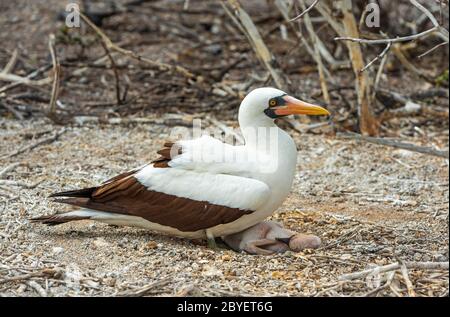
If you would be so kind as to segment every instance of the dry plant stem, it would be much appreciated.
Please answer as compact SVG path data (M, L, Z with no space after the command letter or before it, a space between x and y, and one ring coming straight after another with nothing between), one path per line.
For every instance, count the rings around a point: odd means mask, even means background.
M58 273L58 271L53 269L43 269L42 271L29 273L27 274L17 276L1 279L0 280L0 284L17 281L28 280L31 278L36 277L49 276L53 276Z
M108 49L112 50L147 64L157 68L163 71L174 71L190 79L196 77L192 73L183 67L179 66L174 66L166 63L158 62L152 60L148 58L142 56L132 51L124 49L120 47L113 43L105 33L98 28L95 24L90 21L90 19L80 12L80 16L90 28L94 30L96 33L102 40Z
M165 278L158 281L152 283L139 289L121 293L117 294L117 296L124 297L134 297L143 296L148 292L156 287L158 287L163 286L167 284L172 280L169 278Z
M313 43L315 54L317 57L316 61L317 61L319 77L323 94L324 99L327 104L330 104L330 98L324 72L324 68L319 48L318 37L314 30L313 25L307 12L308 11L313 8L313 6L309 9L305 9L306 5L304 0L299 0L300 5L304 12L304 22ZM319 0L316 0L316 4L317 2Z
M6 102L0 102L0 106L4 107L6 109L11 113L19 120L23 120L23 115L18 111L15 110L13 106L8 105Z
M450 42L446 41L444 42L443 42L439 44L428 50L422 54L418 56L418 58L422 58L427 55L429 54L440 47L446 45L450 44L448 43Z
M19 149L9 154L2 157L0 158L3 159L10 158L18 155L26 151L31 150L41 145L46 144L53 142L58 139L59 135L60 136L67 131L66 130L65 128L62 128L62 129L55 133L55 135L43 139L38 141L37 142Z
M409 276L408 270L405 264L403 262L400 267L400 269L403 278L407 287L408 295L411 297L415 297L416 295L415 293L413 284L410 279Z
M388 44L384 50L379 54L371 61L362 69L359 71L363 72L373 65L376 61L383 58L388 52L392 45L392 43L388 43Z
M387 61L388 54L385 54L382 59L378 68L374 83L372 95L372 100L374 100L376 93L377 90L383 73L383 71Z
M295 17L289 20L289 22L291 22L296 21L300 19L315 7L319 1L320 0L316 0L307 8L302 10L304 10L304 11ZM303 0L302 2L304 3Z
M383 145L402 149L420 153L425 154L436 156L449 159L449 151L442 151L433 149L429 147L417 146L413 144L400 142L397 141L360 135L360 134L349 132L347 133L338 133L338 136L347 139L354 139L364 141L375 144Z
M8 74L4 74L0 73L0 80L12 81L12 83L4 86L0 88L0 93L6 92L6 91L14 88L22 84L31 86L35 85L38 86L46 84L52 81L50 78L46 78L39 80L35 81L31 80L43 72L46 71L52 67L51 65L45 65L32 72L26 76L22 77L16 75Z
M110 61L113 71L115 79L115 84L116 100L116 104L119 105L122 103L121 96L120 87L120 83L119 76L116 63L104 41L102 41L102 45Z
M434 83L434 82L433 78L424 72L425 71L420 70L413 65L408 59L403 52L399 44L394 44L393 47L393 53L404 67L413 73L414 73L420 77L432 83Z
M387 272L401 268L402 263L401 265L398 261L394 263L379 267L379 266L369 269L358 272L355 272L341 275L338 280L351 280L364 278L375 271L378 271L378 273L383 273ZM449 262L404 262L403 264L410 269L435 270L441 269L448 270L449 268Z
M19 162L15 162L11 164L10 164L0 171L0 179L2 179L7 173L12 171L16 169L19 166L24 165L23 163Z
M347 45L356 79L356 85L358 100L359 128L362 134L374 136L378 134L378 123L371 111L372 84L368 74L360 71L364 68L364 61L361 48L359 43L348 42ZM342 21L346 34L352 37L358 37L359 34L356 21L352 11L352 4L351 0L344 0L340 2L343 15Z
M7 74L11 72L16 64L18 55L18 51L19 50L15 49L12 54L10 59L6 65L5 66L1 73L3 74Z
M437 31L437 27L434 27L430 29L417 34L412 35L403 37L400 37L392 39L378 39L374 40L368 39L363 39L355 37L338 37L334 38L334 40L338 40L354 42L362 44L383 44L394 43L405 42L415 40Z
M268 49L263 40L258 30L248 14L241 6L238 0L228 0L228 2L235 12L236 16L240 23L243 29L245 29L245 33L253 49L265 67L266 67L274 81L276 86L280 89L285 90L287 89L287 85L281 76L279 71L273 66L274 58Z
M410 0L410 2L427 16L428 18L437 29L447 42L449 41L449 34L448 30L447 30L441 26L440 25L437 20L432 13L421 4L415 0Z
M50 34L49 39L49 48L52 60L53 70L53 82L52 86L51 97L49 105L48 114L50 118L55 118L56 107L56 103L58 98L59 92L60 67L60 65L56 54L55 45L55 38L54 34Z
M340 40L349 41L367 44L382 44L403 42L415 40L438 31L442 38L443 37L445 42L449 42L449 33L444 27L440 26L438 22L431 12L418 2L414 0L410 0L410 4L411 3L426 15L433 24L433 28L427 30L413 35L403 37L399 37L391 39L376 39L378 40L361 39L356 36L342 37L336 37L335 40Z

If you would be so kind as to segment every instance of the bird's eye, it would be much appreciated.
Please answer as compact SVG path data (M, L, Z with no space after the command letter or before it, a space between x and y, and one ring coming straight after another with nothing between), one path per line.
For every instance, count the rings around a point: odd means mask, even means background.
M269 102L269 106L271 106L272 107L277 105L277 101L275 99L271 99Z

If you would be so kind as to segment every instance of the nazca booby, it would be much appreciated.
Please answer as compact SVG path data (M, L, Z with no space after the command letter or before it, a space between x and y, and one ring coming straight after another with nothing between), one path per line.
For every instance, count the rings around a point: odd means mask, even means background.
M244 98L240 106L238 121L246 143L241 146L230 145L208 136L203 136L197 139L166 143L158 153L160 157L152 162L141 167L124 173L110 179L98 186L52 194L50 197L58 197L55 201L80 207L76 210L32 219L32 220L52 225L78 220L89 219L115 225L135 226L186 238L208 238L208 240L238 233L257 224L273 213L282 203L289 193L295 173L297 158L297 151L295 143L287 133L275 125L276 118L294 114L317 115L330 115L324 108L301 101L275 88L266 87L253 90Z

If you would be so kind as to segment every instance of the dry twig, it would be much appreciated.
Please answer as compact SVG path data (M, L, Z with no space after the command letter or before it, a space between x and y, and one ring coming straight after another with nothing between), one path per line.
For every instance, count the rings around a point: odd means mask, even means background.
M67 131L65 128L63 128L57 132L52 136L43 139L36 142L32 144L19 149L9 154L2 157L0 158L3 159L10 158L18 155L26 151L31 150L41 145L51 143L58 139L61 135Z
M52 86L51 97L47 114L52 120L56 120L56 105L59 93L59 88L60 82L59 84L60 74L60 65L56 54L55 43L55 38L54 34L50 34L49 39L49 49L51 54L53 69L53 82Z
M400 142L392 140L381 138L370 137L351 132L345 133L338 133L338 136L347 139L354 139L364 141L371 143L399 148L411 151L440 157L449 159L449 151L443 151L434 149L429 147L417 146L413 144Z
M291 22L296 21L300 19L315 7L319 1L320 0L315 0L308 8L304 9L304 11L295 17L289 20L289 22Z

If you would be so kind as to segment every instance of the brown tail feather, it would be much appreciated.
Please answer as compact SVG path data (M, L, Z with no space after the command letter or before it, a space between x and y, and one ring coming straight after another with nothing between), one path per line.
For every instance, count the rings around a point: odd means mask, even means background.
M64 216L64 214L56 214L52 215L42 216L30 219L31 222L37 222L52 226L61 224L72 221L81 220L87 220L91 218L86 216L85 217L79 216Z
M90 198L92 194L97 188L98 187L89 187L91 188L87 188L76 190L61 192L51 194L49 197L63 197L61 196L70 197L75 197Z

